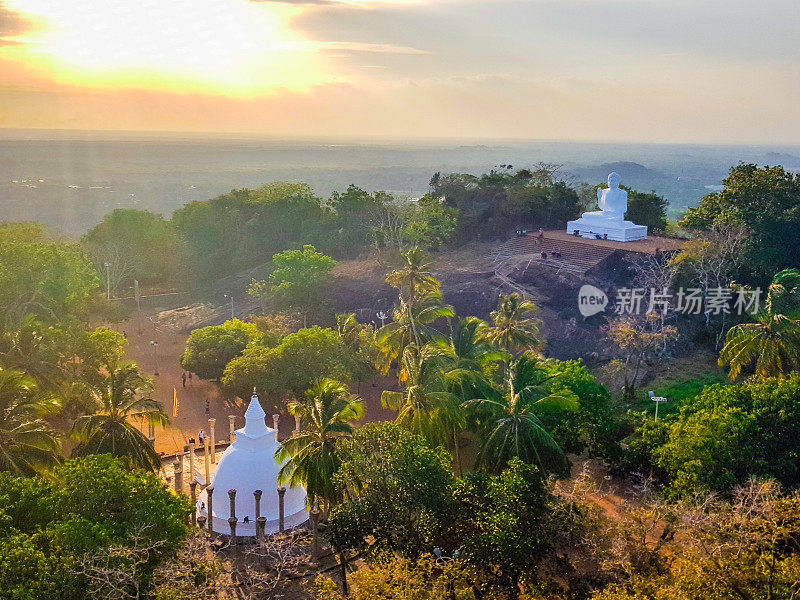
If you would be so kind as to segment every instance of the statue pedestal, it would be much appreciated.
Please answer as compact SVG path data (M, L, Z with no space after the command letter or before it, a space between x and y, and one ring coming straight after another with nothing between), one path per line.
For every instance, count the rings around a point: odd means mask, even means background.
M567 233L572 235L577 230L580 236L588 239L605 238L609 240L625 242L639 240L647 238L647 227L636 224L630 221L602 218L592 218L585 214L581 218L567 223Z

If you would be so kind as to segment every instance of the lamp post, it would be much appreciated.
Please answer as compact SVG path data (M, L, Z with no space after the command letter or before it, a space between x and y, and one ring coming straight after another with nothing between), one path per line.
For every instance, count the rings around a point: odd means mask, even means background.
M655 404L655 416L654 421L658 421L658 412L659 404L667 401L667 398L658 396L656 396L653 390L648 392L650 398Z
M106 270L107 280L107 299L110 300L110 269L111 263L105 261L104 265Z
M234 303L232 295L227 294L223 294L225 298L229 299L230 303L231 316L231 320L234 320Z
M155 377L159 375L158 366L158 359L157 354L158 342L154 340L151 340L150 343L153 350L154 367L155 367L154 373Z
M378 311L376 315L381 321L381 327L383 327L388 316L384 311Z

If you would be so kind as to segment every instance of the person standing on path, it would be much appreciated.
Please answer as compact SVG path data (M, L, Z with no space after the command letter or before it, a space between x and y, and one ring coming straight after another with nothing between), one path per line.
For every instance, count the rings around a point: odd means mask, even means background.
M204 441L205 437L204 435L204 431L201 429L199 432L198 436L199 444L202 447L204 447Z
M187 378L186 372L183 372L182 375L182 385L185 389L186 386L186 382Z

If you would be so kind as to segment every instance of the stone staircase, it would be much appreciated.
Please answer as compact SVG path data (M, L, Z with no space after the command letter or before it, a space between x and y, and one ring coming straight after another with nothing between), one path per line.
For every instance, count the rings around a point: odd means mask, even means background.
M529 266L533 263L551 268L560 272L567 272L580 276L584 275L616 252L614 248L604 247L593 244L589 241L558 240L545 237L543 241L543 247L548 256L546 260L541 258L541 250L536 236L530 235L523 237L514 237L504 243L490 255L491 264L497 274L507 274L517 266ZM561 254L560 258L553 258L552 254L555 249Z

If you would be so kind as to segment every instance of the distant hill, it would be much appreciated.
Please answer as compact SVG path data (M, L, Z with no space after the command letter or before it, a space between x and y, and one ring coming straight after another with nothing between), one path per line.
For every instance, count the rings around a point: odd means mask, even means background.
M616 161L582 169L577 173L579 177L588 183L600 183L606 180L609 173L616 172L621 176L622 182L625 185L647 191L663 183L666 177L662 172L651 169L639 163L627 161Z

